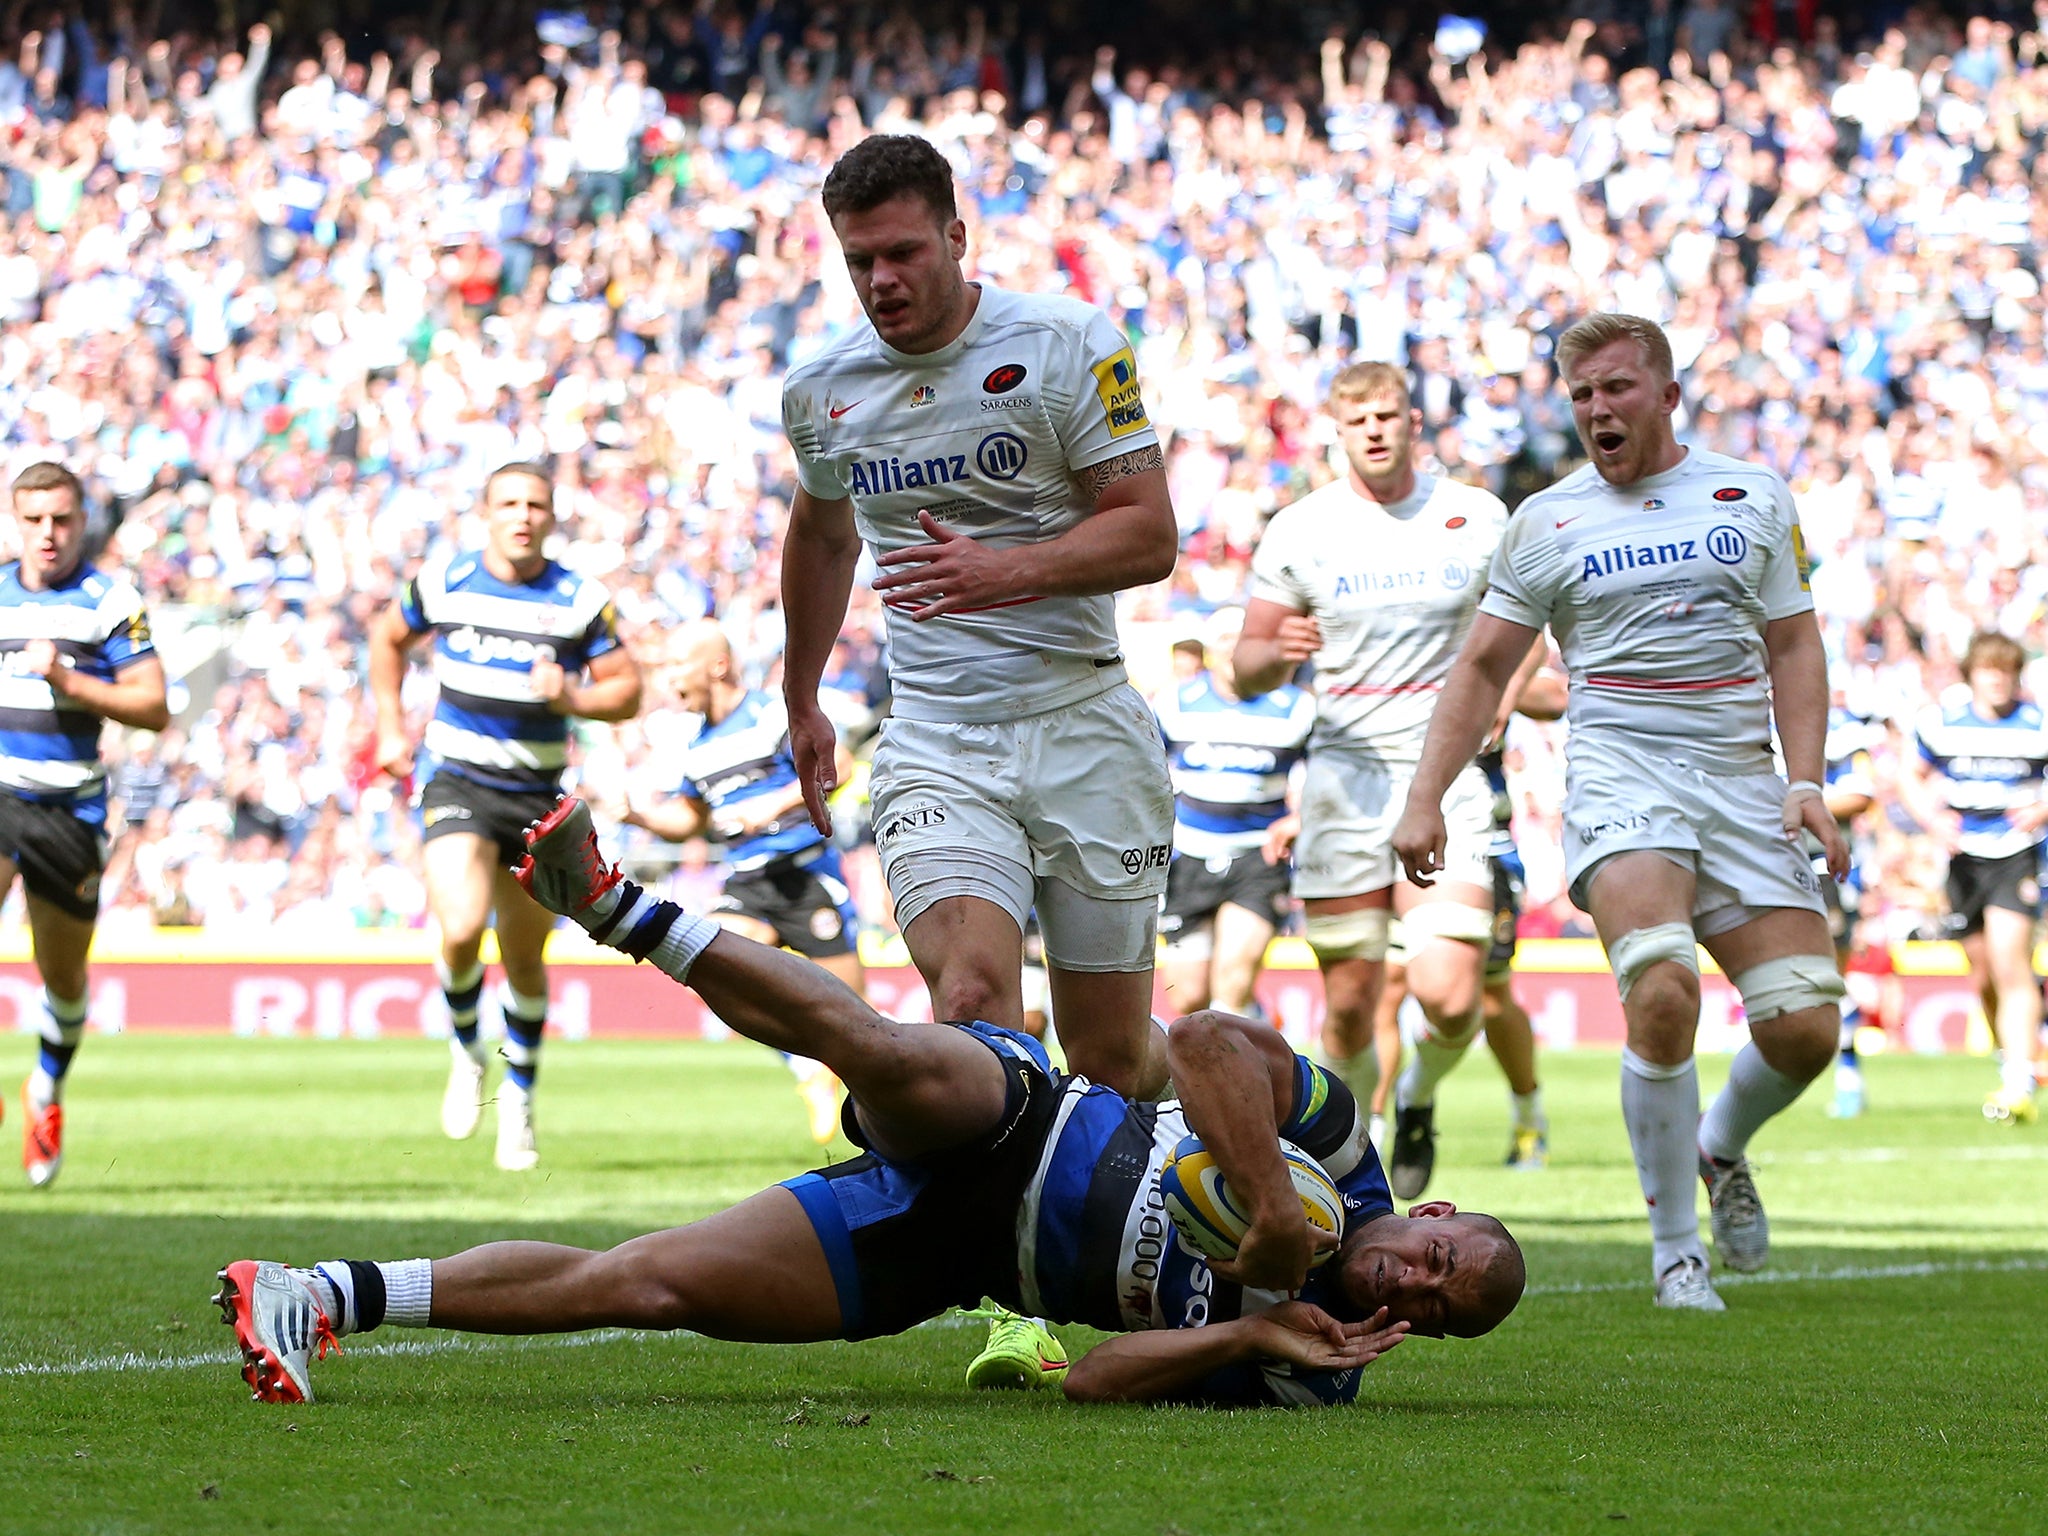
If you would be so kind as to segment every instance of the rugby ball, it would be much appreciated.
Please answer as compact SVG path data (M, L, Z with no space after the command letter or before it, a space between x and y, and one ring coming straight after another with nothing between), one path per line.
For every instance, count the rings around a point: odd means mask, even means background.
M1165 1212L1187 1246L1212 1259L1233 1259L1251 1221L1224 1179L1220 1168L1198 1137L1189 1134L1176 1145L1161 1173L1161 1194ZM1308 1223L1341 1238L1344 1224L1343 1199L1322 1166L1298 1147L1284 1140L1279 1143ZM1312 1268L1331 1258L1335 1249L1316 1254Z

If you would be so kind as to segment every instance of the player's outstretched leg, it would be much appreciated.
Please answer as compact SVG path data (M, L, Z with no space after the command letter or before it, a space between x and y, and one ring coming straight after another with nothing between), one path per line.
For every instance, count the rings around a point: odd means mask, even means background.
M997 1123L1005 1098L1005 1074L988 1046L960 1029L885 1019L848 987L811 961L746 940L643 890L603 858L587 806L568 798L527 833L529 853L514 875L542 907L573 919L599 942L657 967L699 993L729 1027L748 1038L792 1054L816 1058L839 1075L857 1105L861 1130L875 1151L906 1158L961 1144Z
M383 1326L444 1328L499 1335L550 1334L602 1327L666 1330L685 1328L713 1337L752 1342L810 1342L843 1333L839 1301L823 1245L796 1194L777 1186L698 1223L637 1238L604 1252L536 1242L493 1242L441 1260L330 1260L302 1269L267 1260L239 1259L220 1270L217 1301L242 1353L244 1378L262 1402L312 1402L311 1365L346 1337Z

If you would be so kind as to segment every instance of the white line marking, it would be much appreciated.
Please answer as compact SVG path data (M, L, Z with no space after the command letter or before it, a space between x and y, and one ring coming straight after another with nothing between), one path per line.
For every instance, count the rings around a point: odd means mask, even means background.
M580 1348L609 1343L645 1344L670 1338L692 1338L697 1336L614 1329L577 1334L516 1338L473 1336L350 1344L346 1354L358 1357L428 1357L442 1354ZM1901 1279L1966 1274L1993 1274L2048 1271L2048 1255L2002 1261L1922 1262L1879 1266L1849 1265L1831 1269L1716 1275L1717 1286L1770 1285ZM79 1375L129 1371L162 1371L238 1365L239 1351L215 1351L197 1355L153 1356L130 1352L54 1362L23 1362L0 1367L0 1378ZM1530 1286L1525 1294L1531 1297L1575 1296L1648 1290L1651 1282L1641 1280ZM977 1324L980 1320L949 1314L918 1326L948 1329Z
M1750 1274L1716 1273L1713 1280L1717 1286L1773 1285L1920 1278L1944 1275L2031 1272L2048 1270L2048 1256L2000 1261L1944 1262L1929 1261L1890 1265L1849 1265L1827 1270L1784 1271ZM1638 1281L1592 1282L1529 1286L1526 1296L1572 1296L1652 1289L1652 1282L1647 1279Z
M1776 1163L1808 1165L1882 1163L1913 1161L1917 1163L1949 1161L1964 1162L2003 1162L2048 1160L2048 1145L2010 1144L2002 1146L1959 1147L1940 1149L1884 1147L1852 1148L1769 1154L1753 1159L1758 1167L1766 1167Z

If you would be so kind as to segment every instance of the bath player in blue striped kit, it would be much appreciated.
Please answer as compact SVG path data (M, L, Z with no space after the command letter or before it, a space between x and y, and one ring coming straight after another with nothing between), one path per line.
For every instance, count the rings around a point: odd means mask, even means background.
M542 949L554 919L517 887L507 870L523 853L523 828L554 804L567 759L571 718L613 722L633 717L641 701L640 671L619 641L609 595L602 586L552 560L545 547L555 528L552 484L545 466L515 463L492 472L483 490L486 548L431 562L404 586L370 633L370 682L376 705L379 767L401 780L421 766L426 782L420 796L428 902L441 933L440 975L455 1032L442 1128L454 1140L473 1135L480 1120L486 1066L477 1030L482 987L481 939L493 917L503 966L506 1077L498 1092L496 1163L512 1172L538 1163L530 1103L548 1001ZM401 699L408 649L429 637L439 697L417 758Z
M63 1085L87 1019L87 967L105 858L106 776L100 755L100 732L106 720L137 729L161 730L169 724L165 679L136 588L87 564L84 495L79 478L61 465L44 462L21 471L10 491L20 555L0 570L0 898L19 872L24 885L36 964L44 986L38 1062L23 1088L25 1173L31 1186L46 1187L57 1177L63 1154Z

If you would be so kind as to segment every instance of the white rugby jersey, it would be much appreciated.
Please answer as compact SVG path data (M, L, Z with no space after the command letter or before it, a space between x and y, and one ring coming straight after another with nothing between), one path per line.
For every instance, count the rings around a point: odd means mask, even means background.
M1411 496L1386 506L1359 495L1346 478L1333 482L1279 511L1266 528L1252 561L1252 595L1314 616L1323 642L1314 659L1318 716L1310 750L1367 749L1387 762L1416 763L1439 692L1476 613L1488 566L1509 519L1503 503L1489 492L1446 479L1420 474Z
M1093 514L1095 499L1076 482L1076 472L1157 443L1140 395L1134 356L1126 339L1102 312L1070 297L1010 294L983 282L974 315L960 337L933 354L904 354L862 325L790 372L783 388L784 423L806 492L821 499L851 498L859 533L874 554L930 542L917 520L921 511L996 548L1048 541ZM890 608L888 662L897 716L939 722L989 722L1042 712L1094 696L1124 680L1111 595L1029 598L918 623Z
M1481 611L1534 628L1550 625L1570 677L1568 721L1573 734L1607 731L1660 754L1720 772L1770 772L1772 721L1764 625L1812 609L1805 553L1789 487L1771 469L1695 448L1676 467L1623 488L1610 487L1589 464L1522 503L1493 562Z

